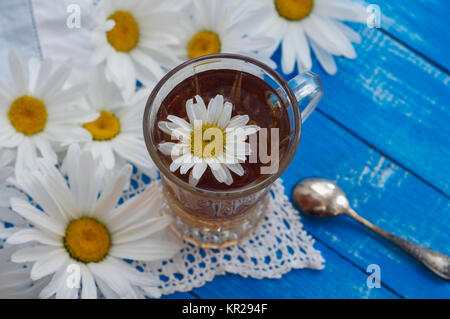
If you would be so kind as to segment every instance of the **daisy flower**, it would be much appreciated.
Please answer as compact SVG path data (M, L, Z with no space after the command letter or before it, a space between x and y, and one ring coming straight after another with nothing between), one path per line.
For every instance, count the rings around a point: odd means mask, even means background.
M30 195L41 209L37 208L27 201L15 198L11 199L11 208L34 226L18 230L8 237L7 243L12 245L36 242L35 246L22 248L12 255L11 260L17 263L32 262L31 279L36 280L52 275L50 282L40 293L39 297L46 298L54 296L58 298L95 298L99 295L97 288L106 298L135 298L147 296L159 297L158 280L147 273L141 273L121 259L128 259L146 261L158 260L172 257L180 248L177 244L167 240L160 240L162 231L172 222L169 216L159 216L159 208L163 199L157 184L150 185L145 191L117 206L123 190L130 178L132 167L128 164L103 183L106 170L93 159L91 153L87 151L81 152L78 145L72 145L62 165L67 172L67 180L55 166L42 159L38 161L38 169L17 179L17 185ZM79 274L79 283L75 279L74 274Z
M88 132L80 127L79 123L91 121L98 117L97 112L84 111L76 106L82 93L81 86L73 86L67 89L63 87L66 80L70 73L70 68L64 66L52 71L52 64L50 60L45 60L41 63L36 60L30 60L29 80L28 82L19 57L14 53L9 53L9 64L14 87L10 88L0 79L0 148L9 148L17 150L17 155L15 168L17 173L25 168L35 169L38 153L43 157L53 163L57 162L57 157L54 147L59 147L61 143L75 143L89 140L90 136Z
M149 89L142 89L126 100L121 96L120 91L115 83L107 81L103 72L96 68L89 72L89 78L87 82L89 86L84 102L90 110L99 112L100 116L93 121L84 123L83 126L92 136L92 140L84 143L86 149L90 150L94 158L100 158L107 169L111 169L118 165L123 165L125 160L134 164L153 178L157 178L157 170L147 151L144 141L142 130L143 111L144 111L146 100L149 94Z
M259 6L256 2L249 0L249 4L253 4L254 6L247 5L234 1L212 0L193 0L190 10L187 10L184 16L180 17L178 36L180 43L177 47L176 51L180 61L196 58L204 55L222 53L237 53L260 57L258 58L270 65L275 66L274 62L270 59L270 55L257 54L258 52L271 47L275 43L275 39L252 32L258 29L264 24L264 20L268 8Z
M311 47L320 63L326 72L330 74L335 74L337 70L333 55L343 56L352 59L356 58L356 54L351 42L360 42L360 35L337 20L343 20L355 22L365 22L367 18L366 10L362 5L346 0L333 1L329 0L260 0L261 2L270 6L271 17L266 23L266 32L275 37L282 46L282 68L284 73L291 73L294 69L296 61L299 72L312 69L312 62L310 52Z
M158 148L165 155L170 155L174 159L169 168L173 173L179 169L181 174L186 174L190 169L189 183L194 186L198 183L205 171L209 167L217 181L231 186L233 179L231 172L243 177L244 170L240 163L245 161L247 155L250 155L250 145L245 141L248 136L257 132L260 128L255 125L246 125L249 121L249 115L237 115L231 118L233 106L230 102L225 102L223 95L218 95L210 100L207 108L201 96L195 96L196 104L192 98L186 102L186 112L190 122L176 116L170 115L166 118L170 121L158 121L158 128L173 138L178 139L180 143L166 142L159 144ZM218 134L207 138L206 134L209 129L215 130ZM220 140L219 147L210 147L216 139Z
M104 63L107 76L119 86L127 97L134 92L137 79L145 85L158 81L165 73L161 66L171 67L176 64L176 59L168 46L177 43L176 38L170 33L176 22L176 15L173 10L169 10L167 1L153 0L129 0L125 1L113 0L102 0L92 14L92 18L94 23L93 40L95 47L92 57L92 63L97 64ZM180 6L174 3L174 8Z

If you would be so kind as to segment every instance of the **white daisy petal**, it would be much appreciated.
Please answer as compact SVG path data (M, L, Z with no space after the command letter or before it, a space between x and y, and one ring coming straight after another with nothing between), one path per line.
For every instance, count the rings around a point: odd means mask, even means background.
M334 75L337 71L337 67L335 62L333 56L325 50L321 48L318 44L315 43L315 41L311 40L311 47L313 50L318 60L326 72L330 74L330 75Z
M239 176L243 176L245 172L244 168L238 163L234 164L226 164L227 167L233 172Z
M111 288L113 291L123 298L137 298L136 292L129 283L121 276L120 272L117 272L115 268L108 262L112 257L107 257L101 264L93 263L89 263L87 266L89 270L93 273L96 278L98 278Z
M19 57L16 52L12 51L10 51L8 56L11 75L13 81L16 89L16 95L19 96L24 95L27 91L28 87L26 78L22 63L21 62Z
M204 173L207 168L208 165L204 162L200 162L202 163L196 163L193 169L193 177L195 180L199 180Z
M104 217L103 221L107 225L109 230L113 233L121 230L141 219L145 217L154 217L153 213L158 212L155 208L160 207L162 200L162 195L155 183L151 185L146 190L138 195L128 200L113 211L109 215Z
M190 124L185 120L176 116L170 115L169 116L168 114L167 119L172 122L179 127L183 128L181 129L192 130L192 125Z
M368 14L365 7L358 3L346 0L336 1L316 0L315 9L317 13L328 17L337 19L342 20L365 23L367 19Z
M208 106L207 115L207 123L213 124L217 123L221 114L223 110L223 105L224 99L222 95L217 95L217 96L210 100L210 102ZM198 99L196 95L197 102L198 100L202 101L203 107L204 105L203 99L199 98ZM202 112L206 111L206 107L204 111L202 107L199 111Z
M247 115L237 115L233 117L228 124L227 129L229 129L241 127L246 124L247 124L249 120L249 116Z
M185 174L193 167L195 163L193 161L188 163L183 163L180 168L180 172L181 174Z
M114 234L113 235L114 244L117 245L136 241L149 236L167 227L173 220L168 216L163 216L161 217L153 217L145 221L142 221L141 223L130 226L121 231Z
M42 259L45 259L48 255L50 253L55 249L54 247L44 246L37 246L35 247L29 247L20 249L11 256L11 260L14 262L19 263L34 261Z
M282 68L284 73L287 74L292 73L294 70L296 60L295 49L295 41L296 41L294 32L295 25L289 24L287 32L282 41Z
M7 242L10 244L21 244L26 243L32 241L36 241L42 244L61 247L62 243L61 238L50 233L45 232L35 229L23 229L15 232L8 238Z
M132 172L132 168L131 165L125 165L119 173L106 183L106 187L92 209L92 217L100 220L113 209L116 205L123 192L124 188L128 183Z
M230 102L226 102L223 107L222 113L219 115L219 119L217 124L221 129L225 129L227 126L231 118L231 117L233 106Z
M34 263L31 272L31 278L34 280L38 280L43 277L55 272L62 266L66 263L69 257L66 251L62 248L58 248L53 250L47 255L45 259L40 259Z
M82 285L81 298L84 299L96 299L97 297L97 289L95 284L95 280L93 276L89 270L85 265L81 264L80 266L81 270Z
M124 244L115 246L110 250L110 254L115 257L119 258L130 259L134 259L146 261L160 260L172 257L175 253L179 251L180 247L176 244L169 242L160 240L156 240L152 240L144 241L144 240L137 243Z
M297 53L297 64L298 72L300 73L306 70L310 70L312 66L312 61L310 53L310 50L306 36L303 30L299 27L293 29L295 34L294 43L295 49Z
M57 223L52 219L47 216L42 212L32 206L24 200L16 198L11 198L11 205L12 209L23 217L29 220L33 224L41 228L49 231L55 234L60 236L64 236L65 232L61 224Z
M159 151L163 153L165 155L172 156L170 155L175 155L173 152L175 147L179 144L177 144L170 142L165 142L167 143L162 143L158 145L158 147Z

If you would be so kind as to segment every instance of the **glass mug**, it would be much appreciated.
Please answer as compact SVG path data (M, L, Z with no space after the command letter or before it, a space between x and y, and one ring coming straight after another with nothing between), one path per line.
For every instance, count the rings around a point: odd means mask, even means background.
M303 72L287 82L275 71L266 65L252 58L234 54L218 54L204 56L185 62L169 72L155 87L146 104L143 121L144 138L148 152L161 173L161 183L164 196L163 213L172 215L176 221L171 225L176 234L185 240L201 247L220 248L235 244L254 230L267 212L270 204L269 193L272 183L285 171L295 154L300 140L302 124L315 108L323 95L323 88L319 77L311 72ZM287 138L286 150L278 161L278 170L272 174L265 176L259 180L239 188L222 191L208 190L191 185L174 174L163 160L164 156L158 149L156 138L158 128L157 115L163 101L178 84L190 77L210 70L229 70L246 72L265 81L279 96L272 95L267 98L269 102L285 108L284 116L288 117L290 128ZM248 114L251 119L253 114Z

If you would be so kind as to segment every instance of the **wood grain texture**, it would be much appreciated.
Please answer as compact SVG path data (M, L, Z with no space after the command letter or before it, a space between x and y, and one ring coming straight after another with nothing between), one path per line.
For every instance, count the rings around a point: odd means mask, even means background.
M362 43L354 46L359 56L356 60L337 58L338 72L335 76L326 75L315 60L313 71L321 76L325 89L325 95L318 108L370 144L412 172L448 195L450 191L450 141L450 114L449 110L450 96L450 77L378 30L364 26L355 27L362 35ZM274 57L279 62L279 51ZM288 79L296 74L289 74Z
M450 204L443 196L366 145L321 114L313 114L304 128L303 135L299 150L290 166L283 175L286 192L290 193L298 179L310 176L322 176L338 182L348 194L351 205L365 217L382 227L412 241L450 254ZM307 231L359 267L357 268L346 267L345 272L354 273L363 271L371 264L378 264L381 268L381 281L400 295L409 298L450 298L450 285L445 281L440 279L400 250L343 216L329 219L317 219L303 215L302 220ZM219 281L213 281L211 290L218 289L214 295L209 294L210 290L197 293L203 297L216 297L225 289L235 289L234 296L241 296L243 287L254 284L245 279L226 281L226 285L236 282L233 286L225 288ZM322 298L333 298L335 287L325 275L322 283L320 276L310 285L321 286ZM326 264L325 272L331 271L336 278L340 278L339 270L334 268L336 261L333 254L325 256ZM284 276L280 281L286 281L285 285L297 285L298 276ZM280 285L275 281L266 281L267 291L275 291L269 285ZM341 297L350 297L351 292L343 290ZM346 286L347 282L343 280L339 285ZM285 291L286 295L294 293Z
M325 269L320 271L307 269L298 270L294 270L283 276L282 279L261 279L245 278L235 275L218 276L212 282L193 290L197 294L202 298L216 298L220 299L233 298L287 299L304 298L395 298L400 297L383 286L380 288L368 288L366 284L367 275L321 243L317 243L315 247L321 250L324 257L327 261Z
M386 0L372 0L367 2L379 5L382 14L388 18L381 24L381 28L386 30L389 33L403 42L414 50L419 52L446 70L450 70L450 33L446 32L448 16L450 11L450 2L443 0L413 0L415 1L403 0L390 1Z

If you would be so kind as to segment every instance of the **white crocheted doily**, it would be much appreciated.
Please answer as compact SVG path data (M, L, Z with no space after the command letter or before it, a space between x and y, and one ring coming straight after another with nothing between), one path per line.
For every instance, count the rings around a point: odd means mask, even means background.
M285 193L281 178L272 185L269 210L263 221L255 231L238 245L229 247L221 250L199 248L187 243L185 248L173 258L168 261L148 263L130 261L138 270L152 273L159 276L163 295L175 292L185 292L201 286L210 281L217 275L228 273L238 274L244 277L263 278L279 278L290 270L303 268L322 269L324 261L320 252L313 247L314 241L303 228L298 212L292 205ZM145 175L136 171L133 175L129 190L125 192L124 199L142 191L150 181Z

